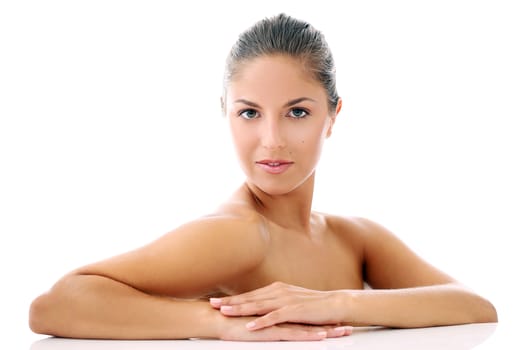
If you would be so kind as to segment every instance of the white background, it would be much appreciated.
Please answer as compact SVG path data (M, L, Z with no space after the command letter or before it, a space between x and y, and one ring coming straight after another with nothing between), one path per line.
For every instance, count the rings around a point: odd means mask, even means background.
M1 330L26 341L24 348L42 336L32 335L27 326L28 304L70 269L143 245L184 222L209 212L241 183L243 177L237 167L219 105L224 58L239 33L263 17L283 12L308 21L323 31L332 48L338 71L338 87L344 106L318 169L315 208L327 212L368 217L391 229L421 255L489 299L498 307L501 323L518 322L516 310L524 307L518 287L522 285L524 260L519 238L525 233L524 139L525 97L525 13L519 1L281 1L237 1L5 1L0 3L0 188Z

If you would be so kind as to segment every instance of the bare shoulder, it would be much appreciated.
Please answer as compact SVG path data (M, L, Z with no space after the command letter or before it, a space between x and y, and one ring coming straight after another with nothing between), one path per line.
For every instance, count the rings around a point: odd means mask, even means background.
M111 278L148 293L181 297L192 297L216 292L220 290L220 286L230 280L243 275L260 264L265 258L268 238L261 219L249 211L223 211L188 222L148 244L137 249L81 268L74 272L78 274L95 274Z
M355 216L344 216L321 213L329 228L336 233L351 239L355 242L364 243L378 236L387 234L391 234L386 228L371 220L366 218Z
M372 258L376 255L380 254L381 250L390 248L399 247L407 248L401 240L391 231L379 223L367 218L355 216L340 216L323 214L327 221L334 231L350 240L355 244L359 244L365 253L365 257Z
M238 211L222 212L207 215L187 223L166 235L182 236L187 235L188 237L195 236L204 239L214 241L220 241L234 246L239 245L243 246L250 243L264 247L268 240L266 227L262 217L253 211L245 210L236 210Z
M401 288L454 282L452 278L430 264L417 254L396 235L385 227L369 219L358 217L349 217L327 216L327 221L354 245L359 247L362 254L362 260L364 268L364 278L367 283L374 288Z
M327 232L335 238L340 245L356 258L361 264L365 264L366 252L366 248L369 243L368 243L375 234L376 229L373 227L375 226L371 221L361 217L351 216L342 216L323 213L319 213L321 219L326 223Z

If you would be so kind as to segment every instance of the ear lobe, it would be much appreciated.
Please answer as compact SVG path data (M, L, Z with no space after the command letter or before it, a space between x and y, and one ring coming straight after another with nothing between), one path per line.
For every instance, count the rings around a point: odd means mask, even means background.
M340 111L342 107L342 100L343 99L339 98L337 104L334 114L329 117L330 121L330 125L328 127L326 135L326 139L330 137L332 133L332 129L334 124L336 120L336 118Z
M324 137L328 138L330 137L332 133L332 129L335 122L335 116L330 116L329 119L329 125L326 132L326 136Z

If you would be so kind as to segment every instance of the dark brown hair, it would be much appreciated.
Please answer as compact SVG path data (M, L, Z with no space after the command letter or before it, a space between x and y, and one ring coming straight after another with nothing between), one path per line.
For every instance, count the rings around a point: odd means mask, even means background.
M250 60L262 56L267 56L279 54L299 59L304 65L306 69L326 90L329 106L332 111L336 108L339 98L336 87L336 73L334 61L331 51L322 33L310 24L284 14L280 14L274 17L264 19L256 23L241 34L231 49L227 59L224 78L224 87L229 83L238 72L241 65Z

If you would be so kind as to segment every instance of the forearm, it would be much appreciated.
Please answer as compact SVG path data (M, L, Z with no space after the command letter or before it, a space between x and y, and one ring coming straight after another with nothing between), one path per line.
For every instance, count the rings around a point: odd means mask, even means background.
M184 300L153 296L143 293L129 286L101 276L77 275L68 277L56 284L51 291L36 299L31 306L30 317L30 325L34 332L63 337L119 339L180 339L194 337L217 337L217 324L221 317L207 302Z
M457 284L442 285L411 288L406 289L341 291L345 322L354 325L370 325L400 328L425 327L472 323L497 322L497 314L491 303Z

